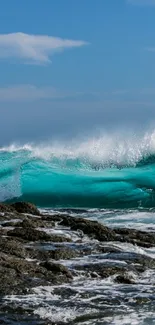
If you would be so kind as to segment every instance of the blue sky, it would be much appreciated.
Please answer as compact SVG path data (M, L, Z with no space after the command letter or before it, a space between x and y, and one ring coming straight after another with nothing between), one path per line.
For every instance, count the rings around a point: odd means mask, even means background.
M24 1L18 0L2 0L0 15L0 111L1 115L0 124L0 143L12 142L16 140L27 141L31 140L35 141L47 138L61 136L73 136L98 129L110 129L124 125L135 128L140 128L155 123L155 39L154 35L155 25L155 0L80 0L76 1L70 0L28 0Z

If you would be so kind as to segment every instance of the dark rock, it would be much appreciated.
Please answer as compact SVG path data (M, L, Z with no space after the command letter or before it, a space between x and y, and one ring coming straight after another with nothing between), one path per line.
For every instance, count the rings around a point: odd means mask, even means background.
M43 261L51 259L55 260L66 259L71 259L76 257L77 255L77 253L73 250L69 248L65 247L61 247L60 249L48 250L42 249L40 246L40 249L34 249L32 246L30 249L30 247L26 249L26 252L29 257L33 259L40 260L38 261Z
M23 214L21 220L18 220L19 218L19 216L17 220L12 221L5 221L5 223L0 224L4 227L15 227L32 228L51 228L56 225L55 224L54 222L46 222L39 217L30 218L28 217L23 219ZM14 216L11 217L14 218Z
M7 232L7 235L10 236L20 238L27 241L49 241L51 240L51 236L47 234L43 231L40 231L36 229L32 228L14 228L14 229Z
M5 236L7 236L7 231L9 231L5 228L0 228L0 237Z
M70 271L63 265L57 263L49 262L51 261L46 261L46 262L39 264L42 266L48 270L48 271L52 271L52 272L57 274L60 273L65 274L68 278L72 279L72 275Z
M45 231L41 231L34 228L33 227L29 228L22 228L24 227L18 228L18 227L11 230L10 229L7 233L8 236L15 237L19 238L26 241L33 241L31 242L42 241L59 242L70 242L71 240L71 239L64 236L60 236L52 234L53 235L48 235Z
M33 247L27 247L26 250L27 254L29 257L29 258L39 261L44 261L49 258L50 258L49 252L45 250L34 249Z
M2 221L0 231L0 295L13 294L21 294L32 293L31 288L41 285L57 285L71 281L74 274L78 275L80 270L86 276L94 278L96 277L107 278L113 275L115 283L130 284L134 284L134 274L138 275L143 272L148 268L155 269L155 261L153 258L140 254L125 252L113 244L106 241L117 241L130 243L145 247L155 246L155 233L151 232L145 232L132 229L111 229L95 221L80 218L76 218L66 215L45 216L41 215L36 216L36 207L30 204L20 202L12 205L0 205L0 211L4 210L1 214ZM54 233L50 234L35 228L52 227L57 222L74 230L80 232L80 241L69 245L64 242L72 242L69 237L58 235ZM78 265L72 261L72 272L66 267L60 264L60 259L73 259L79 256L90 255L93 254L93 259L94 263L88 258L91 263L83 265ZM83 240L83 233L97 241L90 241L86 244ZM14 230L9 230L4 226L13 226ZM34 214L35 217L23 214L21 213ZM6 222L3 224L3 220L11 220ZM5 209L12 209L6 212ZM58 260L59 263L53 262ZM133 271L133 275L129 271ZM127 263L117 262L122 261Z
M148 232L132 229L122 228L114 229L114 230L116 234L116 239L122 242L125 242L132 243L132 244L144 247L151 247L155 245L155 233Z
M16 256L16 257L25 258L27 255L26 249L21 245L21 243L15 240L13 240L10 238L0 237L0 252L4 252L3 253Z
M15 212L15 208L14 210L13 206L6 204L0 203L0 213L13 212Z
M6 222L2 222L1 225L1 226L5 228L12 227L14 228L17 224L16 222L12 221L4 221ZM17 222L18 222L18 221L17 220Z
M48 254L49 255L51 259L57 260L64 259L71 259L76 257L77 255L75 251L69 248L67 248L61 247L63 248L52 250L54 251L49 251Z
M88 235L89 237L94 238L100 241L115 241L126 242L143 247L153 247L155 244L155 233L153 232L149 232L141 231L133 229L121 228L111 229L101 224L100 224L96 221L92 221L87 219L79 218L74 218L70 216L61 216L61 220L60 224L66 226L70 227L73 230L79 230Z
M11 203L11 207L17 211L18 213L22 213L36 215L40 216L40 212L34 204L27 202L17 202L12 204Z
M57 235L51 234L50 237L50 241L56 243L60 243L71 242L72 240L68 237L61 235Z
M0 257L1 265L2 266L7 268L12 269L18 273L19 274L29 273L35 273L36 271L40 271L40 269L37 265L36 263L32 262L28 262L27 260L23 260L12 256L9 256L5 254L1 253Z
M99 251L106 254L107 253L120 253L122 250L120 248L112 246L99 246Z
M89 263L91 264L82 265L78 265L74 268L77 270L81 270L85 271L86 274L91 275L93 274L93 278L95 273L97 277L98 276L100 276L102 278L107 278L110 276L117 275L115 274L121 275L119 274L124 274L124 272L130 271L132 270L133 272L133 268L128 267L130 266L120 265L110 265L107 263L99 263L95 264L93 263Z
M3 222L3 221L13 223L14 219L16 223L17 222L19 222L17 221L22 220L26 217L25 216L24 214L20 214L16 211L12 212L8 212L2 213L0 211L0 221Z
M5 320L0 319L0 325L8 325L8 322L3 321Z
M0 264L0 296L4 295L17 293L18 291L17 289L20 283L21 285L22 281L17 278L17 274L16 271L12 269L7 267L2 267Z
M85 234L100 241L110 241L115 240L115 232L111 229L101 224L100 224L96 221L91 221L86 219L78 218L67 217L63 217L63 219L61 222L61 224L66 226L70 226L72 230L80 230Z
M137 305L141 305L142 303L143 306L147 304L151 301L151 298L149 297L135 297L135 299L133 300L135 300Z
M0 295L13 294L25 294L30 292L31 288L39 285L60 284L67 282L72 279L72 276L68 269L62 265L58 264L52 266L52 263L46 262L46 264L38 265L37 262L24 260L10 256L5 255L7 254L0 253Z
M145 267L146 266L153 269L155 268L155 259L145 255L132 252L119 252L117 253L110 253L106 255L106 259L109 259L116 260L117 263L118 259L120 261L124 261L128 264L133 265L137 265L134 267L138 267L140 265Z
M123 273L125 274L121 274L117 276L116 275L115 282L122 284L134 284L135 282L133 278L127 273Z
M41 228L42 227L43 229L44 225L44 224L42 220L38 218L34 218L28 219L29 218L25 219L21 222L18 222L16 225L16 227L22 227L26 229L27 228L39 228L39 227Z
M49 222L50 222L50 221L55 223L56 221L58 223L62 221L63 219L60 214L55 214L57 215L42 215L42 220ZM68 216L67 214L66 218Z

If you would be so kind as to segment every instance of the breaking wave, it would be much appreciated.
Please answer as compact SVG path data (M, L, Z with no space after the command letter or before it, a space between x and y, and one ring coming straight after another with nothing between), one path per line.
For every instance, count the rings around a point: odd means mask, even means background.
M0 201L13 200L23 200L30 201L41 207L74 207L97 208L112 208L153 207L155 204L155 132L139 137L135 135L127 136L115 134L111 136L106 135L98 137L91 138L84 141L73 141L70 143L52 143L37 145L27 145L21 146L13 145L6 147L0 149Z

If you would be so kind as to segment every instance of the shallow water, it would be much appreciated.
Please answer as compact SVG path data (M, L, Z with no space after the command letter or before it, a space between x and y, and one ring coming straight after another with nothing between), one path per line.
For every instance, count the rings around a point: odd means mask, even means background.
M82 243L76 242L81 234L77 231L70 231L69 228L57 225L56 229L47 229L47 233L64 234L71 237L73 242L64 244L74 249L94 248L92 254L88 253L82 257L78 257L71 260L60 260L59 262L65 265L70 269L75 271L73 283L56 286L37 287L33 289L33 294L22 296L8 296L3 298L2 303L4 310L9 307L11 315L11 309L18 319L18 324L24 325L29 324L28 319L30 316L30 324L47 324L46 320L57 323L84 325L93 325L106 324L119 325L123 324L128 325L151 325L155 323L155 269L148 269L139 276L131 270L129 275L134 279L134 284L115 284L115 275L104 279L94 274L93 279L85 269L85 265L127 265L129 259L134 262L135 253L148 257L155 258L155 247L149 248L143 248L131 244L118 242L100 243L96 240L91 240L86 236L82 236ZM67 212L71 215L75 217L81 216L97 220L111 226L126 226L149 231L149 229L155 231L155 223L154 225L155 212L151 210L90 210L80 213L80 211L73 210ZM109 247L118 248L121 252L108 254L99 253L97 248L98 244ZM41 249L54 249L54 242L51 246L49 243L42 245ZM10 325L15 325L10 315L6 317ZM55 210L45 210L46 214L56 214ZM68 211L56 210L60 216ZM58 243L56 247L61 247L63 244ZM23 312L23 321L21 318Z

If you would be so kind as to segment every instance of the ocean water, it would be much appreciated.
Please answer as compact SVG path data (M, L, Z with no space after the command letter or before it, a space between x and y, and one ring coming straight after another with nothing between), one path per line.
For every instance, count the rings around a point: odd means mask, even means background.
M131 136L126 138L116 135L111 137L105 136L88 139L82 142L75 141L63 144L58 143L44 144L36 146L32 145L19 146L15 145L0 149L0 201L20 199L33 202L41 207L49 207L108 208L115 208L154 207L155 201L155 133L150 134L146 134L142 137Z
M16 144L0 149L0 201L16 201L20 200L33 202L47 214L66 213L75 217L80 216L98 221L111 227L127 227L150 231L155 231L155 131L142 136L130 135L126 136L117 134L88 138L83 141L73 141L69 143L52 142L38 145L28 144L22 146ZM80 271L71 284L52 287L40 287L34 289L34 294L23 296L11 296L5 297L5 304L9 304L10 308L25 308L35 316L55 322L62 322L67 324L90 325L108 324L117 325L123 324L130 325L150 325L155 324L155 270L149 269L139 277L135 274L131 274L136 282L132 285L116 284L113 276L106 279L97 278L93 279L87 277ZM133 245L118 242L114 243L105 243L121 249L122 255L111 255L110 260L106 254L89 255L79 259L60 262L73 270L78 265L84 265L90 263L126 263L123 254L139 254L155 258L155 247L144 249ZM55 231L60 234L64 233L72 238L73 242L67 244L75 248L79 245L76 241L78 234L63 227L58 227ZM86 237L83 240L83 245L87 247L98 244ZM32 318L30 324L40 324ZM29 322L28 318L23 320L22 325Z

